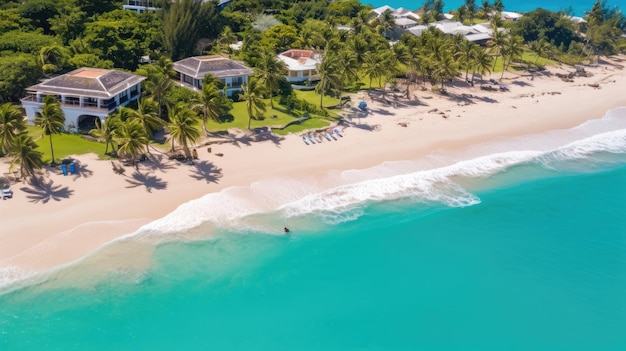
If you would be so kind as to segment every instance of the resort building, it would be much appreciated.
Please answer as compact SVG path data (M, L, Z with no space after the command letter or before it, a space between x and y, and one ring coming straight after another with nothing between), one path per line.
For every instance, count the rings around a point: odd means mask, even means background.
M296 88L306 86L307 81L315 75L317 74L317 66L321 61L321 55L311 50L292 49L279 54L277 58L285 64L285 72L283 72L286 79Z
M235 92L241 91L241 86L247 83L249 76L253 75L253 70L239 61L232 60L219 55L211 55L207 56L199 56L187 58L174 63L173 68L179 75L181 85L196 90L202 90L202 82L206 75L210 74L221 80L225 88L226 95L230 97Z
M28 122L32 125L43 104L44 98L48 95L54 95L60 103L66 120L65 125L67 129L92 129L96 119L103 121L111 113L130 102L139 98L141 94L141 88L140 83L146 78L141 76L115 70L91 68L80 68L71 72L44 81L36 85L26 88L27 96L20 100L26 112Z

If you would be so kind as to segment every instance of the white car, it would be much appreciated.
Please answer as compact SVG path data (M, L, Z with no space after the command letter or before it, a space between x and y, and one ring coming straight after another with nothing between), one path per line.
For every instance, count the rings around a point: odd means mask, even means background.
M2 199L11 198L12 198L13 194L13 192L11 188L8 185L1 189L1 195Z

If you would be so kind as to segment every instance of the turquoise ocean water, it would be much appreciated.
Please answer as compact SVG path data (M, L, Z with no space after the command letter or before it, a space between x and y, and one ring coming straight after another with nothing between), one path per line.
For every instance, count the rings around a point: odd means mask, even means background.
M188 204L130 237L111 244L81 262L38 277L20 285L5 283L0 299L0 350L569 350L626 350L626 107L575 128L519 138L501 139L460 151L441 151L420 160L386 163L372 169L330 173L323 181L327 186L299 181L279 180L283 193L277 193L270 180L205 196ZM294 231L289 237L280 233L285 223Z
M553 11L558 11L566 8L571 7L576 16L583 16L585 11L589 11L595 2L595 0L574 0L570 1L554 0L502 0L506 11L511 11L526 12L531 11L537 8L542 8ZM391 6L395 8L402 7L413 10L421 7L424 1L394 0L363 0L362 3L366 4L370 4L375 7L387 5ZM465 1L463 0L444 0L444 11L457 10ZM606 5L610 8L617 7L621 9L626 8L626 0L608 0ZM475 2L477 6L481 5L482 1L476 0ZM490 3L495 2L491 0Z

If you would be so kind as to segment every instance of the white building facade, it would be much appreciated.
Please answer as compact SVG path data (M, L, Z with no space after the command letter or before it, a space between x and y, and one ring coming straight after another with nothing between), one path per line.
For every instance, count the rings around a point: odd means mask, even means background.
M26 89L27 96L21 99L21 103L26 112L28 122L32 125L40 110L43 105L44 98L49 95L55 96L57 101L61 102L61 108L65 116L65 129L79 128L82 124L93 126L94 120L99 119L102 123L108 115L116 110L141 96L141 82L146 78L129 73L114 70L91 68L80 68L71 72L42 82Z
M284 63L285 67L284 76L290 83L303 84L317 74L317 67L321 62L321 55L311 50L292 49L281 53L277 56L278 60Z
M247 84L249 76L253 75L253 70L239 61L232 60L218 55L211 55L207 56L199 56L187 58L174 63L173 68L179 75L179 79L182 86L197 90L202 90L202 82L206 75L210 74L219 79L223 84L225 89L226 95L230 97L235 93L240 92L242 84Z

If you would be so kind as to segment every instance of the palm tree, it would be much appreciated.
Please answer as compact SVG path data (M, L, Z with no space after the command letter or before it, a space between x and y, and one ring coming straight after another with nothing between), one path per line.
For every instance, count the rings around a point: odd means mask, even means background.
M508 38L508 33L503 30L499 30L495 24L492 24L493 35L491 40L490 40L489 44L492 50L495 51L494 55L496 58L493 63L492 71L495 70L495 66L497 61L497 57L501 55L501 52L505 45Z
M155 101L150 98L143 98L138 101L138 106L136 110L130 109L130 117L139 121L144 129L146 136L146 152L150 154L149 147L149 142L154 132L165 125L165 122L157 116L157 111L158 107ZM125 110L125 107L120 108Z
M141 156L143 147L148 141L144 128L140 121L141 120L129 118L120 123L114 130L114 141L119 145L118 154L120 157L130 159L135 167L136 165L136 160L140 154Z
M359 69L359 64L356 56L353 51L344 47L344 48L337 53L338 73L340 77L340 86L338 87L341 92L346 83L351 84L359 79L358 73Z
M364 55L363 69L363 73L369 77L369 88L372 89L372 80L376 78L379 80L383 76L385 71L384 63L384 58L381 52L369 52Z
M317 73L320 79L315 88L316 92L320 94L320 108L323 108L323 97L327 91L341 86L342 78L340 74L339 60L336 55L328 52L323 55L321 62L317 64Z
M534 64L536 67L539 58L547 52L549 48L549 44L545 38L546 37L541 37L537 43L536 42L535 51L537 55Z
M249 117L248 126L249 131L251 127L251 121L254 115L260 112L264 112L266 109L265 103L261 100L262 91L262 87L258 85L258 81L256 79L252 79L246 84L242 85L243 94L241 94L240 99L244 101L246 105L246 110Z
M486 73L491 73L490 68L492 64L492 57L483 49L477 46L475 48L474 60L473 62L475 71L481 74L481 79ZM473 85L474 74L472 76L472 83Z
M451 52L445 52L442 56L436 67L434 72L435 76L440 79L442 91L446 92L445 91L445 81L454 78L458 73L457 64Z
M104 121L97 119L96 123L95 128L89 131L89 134L93 136L102 142L106 143L104 155L108 154L109 146L110 145L113 152L115 152L115 145L114 141L115 131L120 120L120 118L115 114L108 116Z
M513 60L518 58L522 56L524 50L523 47L523 38L519 36L515 36L508 39L506 43L503 52L503 65L504 63L501 79L506 71ZM508 56L508 61L504 59Z
M22 132L15 137L11 150L9 151L9 155L13 157L10 167L11 171L15 165L19 165L20 171L20 178L23 179L29 176L31 177L35 175L35 170L42 168L44 164L42 160L42 153L35 150L39 147L26 132Z
M232 51L230 47L231 44L235 44L237 41L237 37L229 26L225 26L222 30L221 34L219 36L217 41L220 46L220 50L227 53L230 59Z
M394 51L390 50L386 50L382 52L382 65L383 69L382 74L379 78L379 85L382 85L383 98L385 98L386 92L386 87L388 82L390 78L395 76L399 73L398 64L398 56L396 56Z
M151 97L158 105L158 117L161 118L163 109L168 105L167 95L168 91L175 85L171 78L175 75L175 73L171 59L161 56L157 62L140 69L137 72L147 77L143 84L145 95Z
M488 18L492 8L492 6L489 2L489 0L483 0L481 4L480 11L480 16L486 18Z
M26 129L26 123L22 115L18 109L10 103L7 103L0 105L0 155L8 153L12 146L15 139L18 134Z
M261 54L260 59L256 68L256 76L264 83L266 92L268 92L270 97L270 104L272 109L274 108L273 101L273 92L277 89L279 80L282 78L282 72L285 68L285 64L276 58L275 54L269 50L264 50Z
M68 50L64 47L60 45L54 44L56 45L46 46L41 48L39 55L39 63L41 67L44 74L47 75L60 71L64 66L70 56Z
M465 81L468 82L468 75L474 59L473 55L477 52L473 48L477 45L465 39L460 45L458 53L459 55L461 65L465 68Z
M185 104L181 102L169 109L169 122L168 127L171 135L172 151L176 148L174 142L177 141L183 148L185 157L190 158L191 154L189 148L189 143L194 143L198 141L200 137L200 133L195 125L197 121L197 114L192 111L191 109L187 108Z
M51 164L55 164L55 160L52 139L52 134L59 134L65 123L65 117L61 108L60 104L53 95L47 95L44 99L44 103L42 107L34 121L35 124L43 129L44 134L49 135L50 146L52 159Z
M192 100L192 109L201 113L202 119L202 128L205 135L208 135L208 130L206 126L208 119L218 121L220 116L221 115L226 112L227 107L225 103L224 95L221 94L219 89L215 84L211 83L212 84L204 84L201 93L196 98Z
M391 10L387 9L376 19L378 26L381 30L382 31L382 35L386 38L388 38L388 31L392 29L395 25L395 19Z

